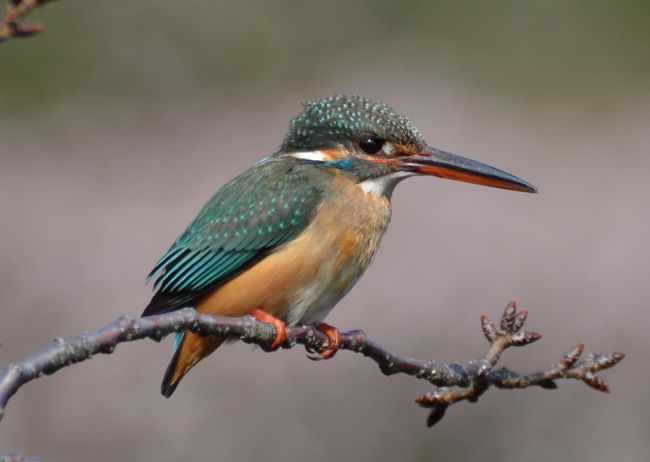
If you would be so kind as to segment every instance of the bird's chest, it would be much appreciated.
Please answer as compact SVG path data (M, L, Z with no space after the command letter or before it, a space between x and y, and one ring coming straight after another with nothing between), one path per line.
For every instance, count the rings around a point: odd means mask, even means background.
M301 243L304 247L303 257L310 259L313 264L313 273L292 297L288 317L289 324L321 322L337 302L348 292L361 276L372 260L390 220L390 202L388 198L367 193L355 185L350 185L335 199L325 199L312 222L300 237Z

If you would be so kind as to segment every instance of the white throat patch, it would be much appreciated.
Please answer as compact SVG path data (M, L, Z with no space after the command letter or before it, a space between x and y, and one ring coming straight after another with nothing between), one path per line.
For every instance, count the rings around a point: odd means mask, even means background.
M385 196L390 198L396 185L402 180L415 174L411 172L394 172L392 173L358 183L358 185L364 192L379 196Z

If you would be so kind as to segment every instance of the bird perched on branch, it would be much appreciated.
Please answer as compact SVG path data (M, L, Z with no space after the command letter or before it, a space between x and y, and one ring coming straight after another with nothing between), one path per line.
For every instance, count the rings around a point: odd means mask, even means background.
M356 96L337 95L306 104L301 114L294 118L278 152L265 158L218 190L155 266L148 278L157 278L154 286L157 291L142 315L147 316L190 306L202 313L226 316L250 315L275 327L276 336L270 348L277 349L286 341L286 325L312 323L328 337L330 346L318 355L321 360L334 355L339 345L339 331L323 322L328 313L359 279L372 260L390 220L392 191L401 180L416 175L428 175L517 191L537 192L534 186L514 176L487 165L430 147L414 125L387 105ZM223 344L225 337L203 337L191 332L180 332L176 337L173 356L162 381L162 395L170 397L183 376L202 359Z

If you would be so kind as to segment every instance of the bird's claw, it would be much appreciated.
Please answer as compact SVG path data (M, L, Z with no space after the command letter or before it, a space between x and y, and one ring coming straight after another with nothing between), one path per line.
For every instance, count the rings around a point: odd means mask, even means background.
M328 359L332 358L338 350L341 344L340 333L338 329L325 323L321 323L314 327L328 338L328 345L318 353L307 354L307 357L312 360L317 361Z
M261 322L271 324L275 331L275 336L268 348L269 351L274 351L280 348L288 339L288 330L286 325L283 321L266 311L259 309L254 309L249 312L249 315Z

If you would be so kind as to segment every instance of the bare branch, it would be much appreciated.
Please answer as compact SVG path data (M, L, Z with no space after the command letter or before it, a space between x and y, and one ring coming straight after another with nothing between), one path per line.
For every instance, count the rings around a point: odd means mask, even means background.
M39 462L35 460L27 458L27 457L20 453L2 453L4 454L0 454L0 462Z
M417 403L432 410L427 423L430 427L441 419L450 405L463 400L474 402L492 386L503 389L522 388L537 386L548 389L556 388L556 379L577 379L598 390L607 392L608 388L600 378L595 375L598 371L610 368L623 359L624 353L605 355L591 354L580 360L583 349L582 343L566 354L559 363L545 370L529 374L521 374L506 368L493 370L503 352L510 347L526 345L542 338L540 333L521 331L527 315L525 310L517 312L515 301L511 301L504 312L499 330L484 316L480 317L483 333L490 343L490 347L484 356L465 365L454 363L447 364L433 360L420 360L394 353L369 339L361 329L341 334L341 349L350 350L370 358L378 364L381 372L387 375L402 373L427 381L438 388L432 392L415 399ZM174 332L188 330L204 335L227 335L267 348L276 336L272 325L260 322L250 316L237 318L203 315L188 307L174 312L138 319L123 316L99 330L86 332L79 336L55 339L51 345L19 362L8 365L0 371L0 420L3 415L7 403L20 387L44 374L48 375L72 364L86 360L99 353L110 354L121 343L148 338L158 341ZM311 325L289 328L287 341L281 347L290 349L297 344L303 345L310 352L320 352L328 347L327 336Z
M22 23L23 18L30 13L33 9L53 0L7 0L4 16L0 20L0 43L11 38L22 38L31 36L41 32L44 28L44 25L40 23Z

